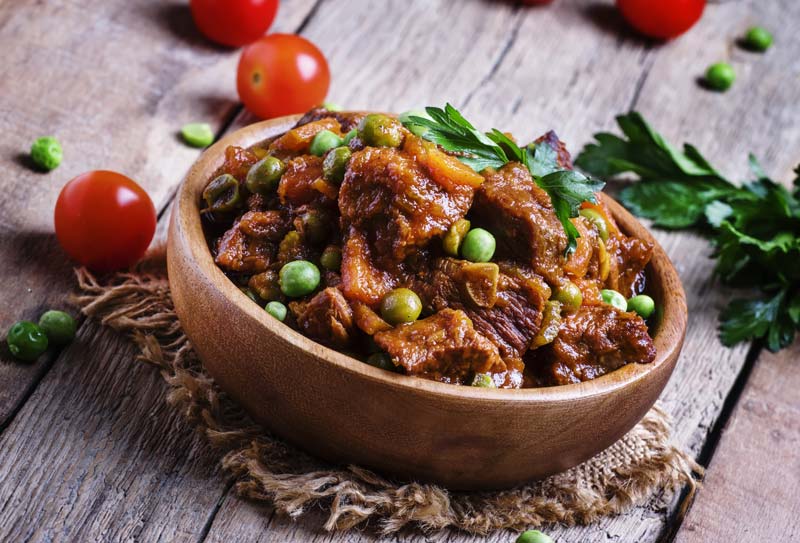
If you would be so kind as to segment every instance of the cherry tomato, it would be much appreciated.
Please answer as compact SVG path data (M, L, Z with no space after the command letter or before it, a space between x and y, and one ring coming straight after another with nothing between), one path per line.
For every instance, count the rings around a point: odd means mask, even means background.
M205 36L215 42L232 47L239 47L252 42L263 36L274 21L278 8L278 0L191 0L191 12L196 25Z
M315 45L301 36L288 34L270 34L244 48L239 61L237 79L238 94L247 109L261 118L269 118L303 112L323 102L330 84L330 71L325 57Z
M701 18L706 2L705 0L617 0L616 3L626 20L637 30L647 36L659 39L670 39L682 34L694 25Z
M141 258L152 240L156 226L156 211L150 198L140 186L124 175L111 171L98 170L85 173L73 179L64 186L58 198L55 209L55 231L59 242L70 257L94 271L103 272L124 268L133 264Z

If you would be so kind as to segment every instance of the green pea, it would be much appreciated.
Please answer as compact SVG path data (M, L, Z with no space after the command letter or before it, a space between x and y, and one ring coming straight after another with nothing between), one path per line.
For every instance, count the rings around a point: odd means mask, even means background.
M252 289L248 287L239 287L242 292L243 293L254 302L259 303L260 300L258 294Z
M351 152L348 147L341 146L331 150L326 154L323 163L323 177L327 180L340 185L345 176L347 164L351 156Z
M579 287L574 283L570 281L566 281L564 284L559 286L555 291L553 297L554 300L561 303L566 310L573 311L577 310L582 305L582 293Z
M394 364L389 354L384 352L379 352L371 354L366 360L366 363L374 367L388 371L394 372L398 369Z
M721 62L712 65L706 70L705 81L709 87L715 90L722 91L728 90L731 87L735 80L735 73L731 65L727 63Z
M275 318L280 321L284 321L287 315L287 307L283 303L276 301L272 301L267 303L265 307L266 312Z
M604 242L608 240L609 234L608 223L601 213L593 209L588 208L580 210L580 215L588 220L597 230L600 237Z
M515 543L554 543L553 539L547 535L538 530L529 530L524 532L517 538Z
M279 281L281 290L286 296L293 297L298 297L303 296L312 292L316 289L320 282L320 274L319 270L313 263L303 260L298 260L287 263L283 266L279 273Z
M183 126L181 130L181 134L185 142L191 146L201 148L209 146L214 140L214 134L209 124L205 123L190 123Z
M328 220L318 210L312 209L300 215L300 219L302 222L303 239L313 244L320 244L326 240L330 234L331 226Z
M60 165L63 157L63 153L62 148L58 140L55 137L47 136L36 139L32 145L30 152L31 158L36 166L46 171L51 171Z
M343 141L338 135L329 130L322 130L315 135L311 143L309 150L311 154L318 156L322 156L330 149L332 149L342 145Z
M324 250L320 258L320 263L326 270L337 271L341 268L342 256L342 252L340 248L333 245L329 245Z
M382 318L390 324L395 325L413 322L418 318L422 310L422 304L420 299L416 293L409 289L405 288L398 288L385 295L380 305L380 310Z
M487 388L496 388L496 385L491 375L484 373L477 373L474 377L472 382L472 386L476 387Z
M212 180L203 192L203 197L207 204L209 210L213 212L221 212L223 213L233 211L238 207L242 200L239 189L239 184L236 178L229 174L223 174Z
M7 336L7 344L12 355L18 359L25 361L33 361L46 351L48 344L48 338L45 332L35 323L28 321L21 321L14 324L9 330Z
M627 301L624 296L620 293L614 290L609 289L605 289L601 291L601 298L603 302L619 309L622 311L627 311L628 305Z
M339 105L335 103L326 101L322 104L325 109L329 111L335 112L342 111L343 108Z
M281 178L286 168L284 163L276 157L272 156L268 156L253 164L249 170L246 177L246 187L252 193L267 195L275 192L279 184Z
M358 127L359 136L367 146L378 147L398 147L402 144L404 136L401 122L382 114L369 114L360 121Z
M417 136L421 137L429 130L424 126L416 123L411 120L411 117L417 117L425 119L430 119L426 111L416 109L414 110L409 110L400 114L397 119L410 131Z
M72 316L65 312L56 310L49 310L42 315L39 321L39 326L46 334L50 343L57 345L64 345L69 343L75 338L77 325Z
M352 129L344 136L343 140L343 144L345 145L349 145L350 141L358 135L358 133L357 129Z
M743 41L745 46L749 49L756 51L763 52L769 49L773 42L773 35L763 27L751 27L746 33Z
M650 296L642 294L633 297L628 300L626 310L635 312L644 319L649 318L655 310L655 302Z
M489 262L493 256L496 248L496 242L494 236L489 232L481 228L474 228L469 231L464 238L461 248L461 254L463 258L472 262Z
M471 223L465 219L459 219L452 225L443 239L443 249L445 253L451 256L457 257L464 238L470 229Z

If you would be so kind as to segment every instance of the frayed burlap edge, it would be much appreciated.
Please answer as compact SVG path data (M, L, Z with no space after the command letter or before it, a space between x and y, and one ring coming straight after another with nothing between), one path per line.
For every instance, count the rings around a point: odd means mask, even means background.
M339 467L328 465L289 446L254 424L216 385L204 371L178 321L170 295L162 251L132 272L118 274L100 281L85 269L76 269L80 292L73 299L86 316L129 335L140 350L137 360L155 365L171 388L167 400L221 452L221 464L235 479L235 491L240 497L272 503L278 510L295 518L317 504L328 512L325 529L348 529L372 519L378 521L383 533L392 533L412 524L426 531L454 528L480 534L499 529L523 529L551 523L570 525L590 523L604 516L618 514L686 487L693 494L703 469L688 455L669 444L669 417L655 406L635 428L607 450L579 466L545 480L511 490L479 493L452 492L436 485L394 482L357 466Z

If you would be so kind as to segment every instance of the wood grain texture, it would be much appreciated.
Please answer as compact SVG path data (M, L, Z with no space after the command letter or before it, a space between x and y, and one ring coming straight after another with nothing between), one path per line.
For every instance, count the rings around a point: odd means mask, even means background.
M498 125L527 138L554 126L575 152L598 128L613 129L613 115L635 104L669 137L693 141L727 172L743 172L748 149L762 156L768 173L785 178L799 154L795 83L799 73L796 1L710 3L700 24L680 40L658 47L627 34L609 2L560 0L547 8L529 10L501 1L381 2L322 0L304 30L329 55L334 76L331 99L348 107L397 110L450 100L482 126ZM165 129L171 134L185 121L229 107L236 95L214 92L215 84L232 90L227 68L216 73L207 59L226 53L203 45L195 34L187 41L200 49L192 53L180 46L193 29L185 14L166 25L152 22L154 15L181 11L157 2L0 2L0 41L4 47L0 124L5 130L0 146L6 192L25 199L0 201L0 276L8 294L0 300L0 327L59 302L72 283L49 231L49 217L60 185L75 174L96 167L140 168L142 157L153 180L136 177L151 190L159 183L171 188L197 153L167 139L171 153L139 153L140 146ZM318 515L296 524L227 494L218 513L180 501L199 486L158 455L178 455L180 463L203 462L187 452L191 440L180 435L150 456L114 448L81 474L57 450L76 439L88 450L115 439L135 446L151 432L158 436L178 423L157 421L125 428L129 415L73 394L77 382L108 379L124 381L128 395L151 406L153 419L169 419L159 379L159 397L147 395L152 372L131 371L130 350L88 328L79 352L64 353L53 368L72 367L81 375L65 380L61 372L48 377L0 438L4 468L14 459L14 473L0 473L0 539L8 539L35 523L34 540L67 540L55 527L91 524L94 531L73 526L68 533L107 534L107 540L120 539L147 522L146 535L169 540L177 524L186 540L357 542L377 539L369 532L322 534ZM697 452L705 443L744 359L745 348L721 349L715 332L717 311L732 295L711 282L708 244L692 236L663 234L657 235L679 268L690 303L690 330L686 353L663 398L677 420L677 441ZM547 530L559 541L657 541L675 509L675 505L641 510L585 528ZM21 157L34 137L51 132L63 139L68 157L83 157L47 175L30 173ZM13 412L48 365L24 366L0 361L0 415ZM732 57L740 79L724 96L700 90L694 80L711 60ZM776 46L763 56L734 49L733 36L755 22L769 27L776 35ZM86 410L95 421L113 414L113 432L61 433L41 421L78 418ZM162 492L132 490L128 496L103 486L118 470L131 481L148 472L163 480ZM299 24L311 10L312 1L285 0L278 20ZM151 126L161 100L187 114ZM487 538L449 536L448 541L507 543L513 534L499 533ZM50 481L69 481L77 491L59 495L59 486L41 482L42 465L50 471ZM24 462L38 447L44 450L37 458L58 458L58 462ZM432 538L410 534L390 539L418 543ZM127 85L104 91L110 74ZM183 72L169 62L172 54L190 67ZM126 516L115 504L122 498L135 514ZM96 74L93 87L75 74ZM109 35L121 43L101 51ZM48 85L43 74L55 74L59 85ZM114 64L114 51L129 63ZM116 367L103 353L125 363ZM217 479L218 499L226 486ZM86 499L70 509L80 492ZM104 70L91 71L100 59ZM155 81L168 75L172 84ZM127 119L124 128L112 120ZM137 177L138 168L124 172Z
M90 168L115 168L141 182L160 209L165 205L186 169L200 153L177 140L177 131L184 122L204 120L219 128L238 107L234 79L237 53L208 45L195 31L185 2L146 1L101 3L82 0L67 2L0 2L0 43L4 50L0 108L0 156L4 169L3 187L9 197L0 200L0 278L7 294L0 298L0 329L22 318L36 319L45 308L62 306L74 283L71 264L64 258L52 234L51 217L54 203L63 182ZM78 340L64 351L29 365L12 360L3 342L0 358L0 541L195 541L202 538L206 525L227 485L217 472L216 456L186 428L165 400L167 390L157 372L134 361L134 351L123 338L88 322L79 329ZM60 168L49 174L36 173L24 157L36 136L54 133L64 146L65 158ZM299 27L316 3L312 0L284 1L275 28L291 31Z
M800 343L778 355L765 352L757 361L737 406L723 432L703 485L675 541L681 543L746 540L779 541L800 541L800 404L800 368Z

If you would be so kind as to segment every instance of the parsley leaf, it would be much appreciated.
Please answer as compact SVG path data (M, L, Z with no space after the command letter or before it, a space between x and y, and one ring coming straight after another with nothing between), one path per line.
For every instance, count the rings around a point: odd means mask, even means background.
M575 161L578 166L591 174L606 177L629 173L638 175L640 181L621 190L620 201L634 213L652 220L656 226L671 229L700 228L710 233L716 261L715 274L726 284L762 291L759 298L734 300L722 311L720 318L720 338L727 345L747 340L762 339L770 350L777 350L791 344L800 325L800 218L800 165L795 171L798 176L791 191L770 179L763 167L753 155L748 156L750 175L755 179L739 186L724 178L693 145L685 144L681 151L671 145L635 111L616 118L625 137L604 133L596 134L594 143L587 145Z
M587 177L580 173L558 167L557 150L545 142L530 145L523 150L511 138L496 128L486 133L480 132L449 103L443 108L427 107L426 112L430 118L411 115L401 121L407 126L423 126L426 130L421 137L438 145L447 151L456 153L459 160L479 172L489 167L498 168L509 162L515 161L523 164L530 170L535 182L547 192L568 239L567 256L575 250L579 233L570 219L578 216L580 204L585 201L596 202L595 193L603 189L604 183Z

